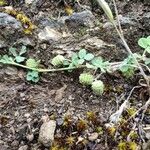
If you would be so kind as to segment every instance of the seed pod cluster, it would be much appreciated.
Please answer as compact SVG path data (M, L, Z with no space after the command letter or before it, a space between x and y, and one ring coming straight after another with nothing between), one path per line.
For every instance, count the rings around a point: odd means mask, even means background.
M64 60L65 60L64 56L61 55L57 55L57 56L53 58L51 62L53 66L59 66L63 65Z
M102 95L104 91L104 85L102 81L101 80L97 80L92 83L92 88L93 92L97 95Z
M100 80L95 80L94 82L94 76L88 73L84 73L80 74L79 78L79 82L84 85L91 85L91 87L93 91L96 95L102 95L104 91L104 85L102 81Z
M83 73L81 74L80 74L79 78L79 82L84 85L91 85L94 79L94 76L88 73Z

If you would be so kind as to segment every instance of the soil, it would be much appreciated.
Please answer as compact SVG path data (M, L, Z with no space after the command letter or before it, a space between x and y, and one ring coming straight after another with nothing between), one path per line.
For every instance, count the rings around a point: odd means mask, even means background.
M42 117L46 115L54 117L58 124L55 137L58 138L61 122L66 114L71 115L74 121L80 118L86 119L86 113L90 111L95 112L100 123L99 125L102 126L109 122L110 115L115 112L122 103L121 96L124 95L126 99L132 88L140 84L138 82L141 77L139 72L136 72L135 77L127 79L119 72L112 74L106 73L99 78L105 83L105 93L101 96L97 96L91 91L90 87L85 87L79 83L79 75L84 70L80 69L68 72L45 73L41 74L41 80L37 83L33 83L26 81L25 77L26 75L26 70L20 68L2 65L0 67L0 142L1 150L24 150L22 146L26 146L26 150L47 150L50 148L47 148L38 143L39 130L42 123ZM140 0L134 1L128 1L124 0L122 1L117 1L119 13L124 16L132 16L134 17L138 16L138 23L130 28L124 24L123 29L125 37L130 47L134 52L138 52L141 50L137 44L137 40L141 37L145 37L150 35L150 30L145 28L145 20L141 18L150 10L150 6L149 2ZM39 0L38 6L35 10L29 9L22 1L10 1L9 5L13 6L16 9L21 10L27 14L32 21L36 23L36 17L38 12L42 10L45 14L49 13L56 17L58 12L62 12L61 16L65 15L63 2L55 1L47 1L49 0L41 1ZM124 51L122 55L122 52L124 48L115 32L110 29L104 29L99 32L93 32L90 36L95 36L99 37L104 41L115 45L117 51L122 50L111 57L111 60L119 61L127 55ZM53 44L46 43L47 47L46 49L41 49L41 44L36 41L35 40L36 46L29 46L28 56L33 56L41 60L43 66L48 66L49 61L56 52L55 49L51 48ZM87 149L92 150L113 149L117 149L118 140L111 143L111 138L107 133L99 136L99 142L90 142L84 147L75 147L72 149ZM137 109L146 102L147 98L146 89L142 87L134 91L131 97L131 105ZM96 4L91 5L90 1L83 0L81 4L92 8L92 12L97 19L100 18L100 20L103 24L108 21L102 11L97 8ZM75 5L73 1L69 1L68 4L71 5L74 10L79 11L80 9ZM150 123L149 115L147 115L144 124ZM32 37L34 41L36 38L36 33L34 33L28 37ZM7 52L6 48L0 50L0 53L3 54ZM96 130L92 127L88 131L89 134ZM109 53L104 54L105 58L110 57ZM69 52L64 52L64 55L69 55ZM81 136L87 135L87 133L82 133ZM33 134L33 139L28 138ZM110 6L114 6L111 3L110 1ZM68 43L71 44L71 43L68 39ZM109 30L106 33L105 30ZM78 40L74 42L78 43ZM63 134L62 130L60 133Z

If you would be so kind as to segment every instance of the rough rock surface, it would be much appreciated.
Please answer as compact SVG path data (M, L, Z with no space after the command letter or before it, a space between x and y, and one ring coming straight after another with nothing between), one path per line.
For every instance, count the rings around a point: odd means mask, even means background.
M47 122L45 122L43 123L40 129L39 136L39 142L41 143L46 147L52 146L51 145L54 139L54 134L56 127L56 121L52 120L51 120Z

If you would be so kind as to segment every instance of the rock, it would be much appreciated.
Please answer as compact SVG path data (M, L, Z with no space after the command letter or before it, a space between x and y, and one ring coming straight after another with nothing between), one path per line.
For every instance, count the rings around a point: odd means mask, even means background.
M16 19L10 15L9 15L6 13L4 13L0 12L0 48L2 48L7 46L14 42L19 35L20 32L24 30L23 29L21 23Z
M149 140L145 143L143 143L142 148L142 150L150 150L150 140Z
M92 27L94 26L94 22L95 18L91 11L87 10L85 10L85 11L77 13L73 13L72 15L67 18L66 17L65 23L66 23L68 27L72 28L76 28L77 30L77 28L82 26L87 27Z
M10 30L15 29L20 29L22 26L20 22L13 17L9 15L6 13L1 12L0 15L0 29L1 27L6 28L10 28Z
M124 26L129 26L136 25L136 23L134 18L132 18L125 16L119 15L118 18L119 16L120 24Z
M98 137L99 136L97 132L92 133L91 135L89 135L88 139L91 141L95 141Z
M42 42L48 41L47 42L53 41L57 41L61 39L62 38L62 34L56 30L51 28L50 26L46 26L44 29L44 30L41 31L38 35L39 40Z
M39 136L39 142L41 143L46 147L52 146L51 145L54 139L54 134L56 127L56 121L52 120L50 120L45 122L44 122L41 127L40 129Z
M25 38L21 38L16 42L19 44L25 45L26 46L30 46L34 47L35 46L35 42L33 41L34 40L27 37L23 37Z
M0 48L2 48L6 47L5 41L1 39L4 39L0 37Z
M13 147L18 147L19 143L19 141L15 140L11 143L12 148Z
M144 30L149 31L150 31L150 12L146 13L145 13L143 17L140 18L142 18L141 21L143 25Z
M27 4L28 5L33 3L35 1L33 0L25 0L25 4Z
M22 146L17 150L27 150L28 148L28 146L26 145Z

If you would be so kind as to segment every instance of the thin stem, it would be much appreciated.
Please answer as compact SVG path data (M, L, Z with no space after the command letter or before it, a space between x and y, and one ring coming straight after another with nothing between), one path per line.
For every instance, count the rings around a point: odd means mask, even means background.
M13 62L14 63L10 63L10 65L13 65L21 67L27 69L40 72L55 72L60 71L71 70L75 69L84 68L87 66L83 65L82 65L78 67L69 67L54 69L45 69L35 68L31 68L27 66Z
M115 0L113 0L113 2L115 9L116 16L118 24L119 29L121 34L123 35L123 33L122 28L120 23L118 10L117 7Z

